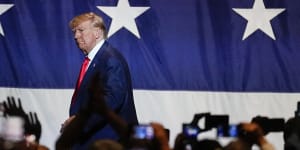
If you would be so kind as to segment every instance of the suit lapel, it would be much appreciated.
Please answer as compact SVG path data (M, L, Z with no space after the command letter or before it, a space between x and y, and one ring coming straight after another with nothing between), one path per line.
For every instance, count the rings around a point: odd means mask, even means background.
M95 71L96 66L99 65L100 61L100 59L98 58L102 57L103 53L106 51L109 44L108 45L107 41L105 41L98 52L97 53L93 59L82 81L80 89L81 88L85 88L83 89L87 88L88 80L89 79L91 78Z

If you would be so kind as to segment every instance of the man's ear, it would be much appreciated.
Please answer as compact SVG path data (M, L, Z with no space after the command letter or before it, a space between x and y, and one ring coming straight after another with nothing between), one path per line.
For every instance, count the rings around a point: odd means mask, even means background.
M96 29L95 30L95 36L97 39L102 38L103 38L103 30L102 30L98 28Z

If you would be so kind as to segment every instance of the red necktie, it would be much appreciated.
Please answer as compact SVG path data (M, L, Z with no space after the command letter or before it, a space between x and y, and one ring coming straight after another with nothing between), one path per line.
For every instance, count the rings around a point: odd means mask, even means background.
M76 87L76 88L80 88L79 87L85 74L87 70L88 65L90 60L88 57L85 57L83 64L82 64L79 76L78 81Z
M86 56L82 64L79 76L78 78L76 87L72 97L72 105L74 102L74 100L77 93L77 91L79 88L83 78L87 70L90 59L87 57Z

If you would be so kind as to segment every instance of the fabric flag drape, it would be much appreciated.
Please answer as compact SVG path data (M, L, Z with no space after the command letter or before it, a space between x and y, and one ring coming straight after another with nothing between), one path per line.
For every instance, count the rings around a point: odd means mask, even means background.
M230 115L230 123L237 123L243 121L250 121L255 115L265 115L271 117L289 118L293 116L300 96L300 69L299 65L300 49L300 1L290 0L187 0L76 0L72 1L50 0L37 1L33 0L20 1L16 0L0 0L0 93L1 99L5 100L7 96L16 96L21 98L25 110L37 112L43 127L41 142L52 148L59 133L60 124L67 118L68 109L82 61L84 57L75 44L72 33L68 25L70 20L78 14L91 11L103 16L108 30L108 41L121 51L128 62L130 68L134 90L135 104L140 122L159 121L171 130L171 145L174 138L181 130L181 123L191 121L194 113L207 112ZM282 149L283 142L281 133L271 133L268 138L273 141L278 149Z

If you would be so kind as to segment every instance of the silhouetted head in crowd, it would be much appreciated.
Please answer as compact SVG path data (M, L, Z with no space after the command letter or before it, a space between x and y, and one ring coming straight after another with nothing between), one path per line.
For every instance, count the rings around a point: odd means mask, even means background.
M107 139L108 140L98 140L94 142L90 145L89 150L124 150L123 146L119 143L115 141Z
M251 150L251 146L249 146L249 144L242 140L238 139L238 140L233 141L229 143L229 144L224 147L224 150Z
M198 148L199 146L200 150L222 150L223 148L218 141L214 140L206 139L202 140L201 139L198 143Z
M284 132L284 149L287 150L299 150L300 148L300 117L293 117L295 118L291 118L285 123Z
M179 134L178 134L175 140L175 143L174 150L185 150L189 149L194 150L223 150L223 148L220 143L216 140L208 139L204 139L199 141L196 139L191 139L185 136L185 135L181 133Z

